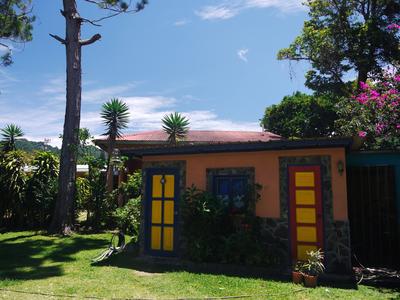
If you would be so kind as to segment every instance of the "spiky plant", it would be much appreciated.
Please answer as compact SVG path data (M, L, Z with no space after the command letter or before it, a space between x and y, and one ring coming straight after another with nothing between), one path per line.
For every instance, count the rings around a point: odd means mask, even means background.
M108 147L107 154L108 152L107 165L107 181L108 191L112 190L112 171L110 167L111 158L115 147L116 139L122 136L122 130L128 127L129 119L129 108L127 104L116 98L114 98L109 101L103 104L101 113L101 117L106 128L104 135L108 137Z
M15 143L16 139L20 138L20 137L24 136L24 134L20 126L13 124L7 124L4 128L0 130L1 132L2 137L1 144L4 152L7 152L16 150L16 146Z
M162 124L163 129L168 135L168 140L171 144L176 145L179 141L184 139L189 131L189 127L190 123L189 119L177 112L175 112L168 115L165 115L163 119L162 120L163 126Z

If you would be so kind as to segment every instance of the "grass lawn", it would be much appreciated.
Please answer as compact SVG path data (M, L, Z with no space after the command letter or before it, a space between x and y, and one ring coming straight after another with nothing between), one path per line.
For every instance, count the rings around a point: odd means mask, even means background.
M327 287L321 287L314 289L306 289L292 283L266 279L198 273L181 270L176 267L165 267L139 263L127 252L114 257L106 264L98 266L92 266L89 261L107 247L111 234L76 235L68 238L53 237L26 231L0 234L0 299L62 299L61 295L77 295L77 299L92 296L109 299L110 298L196 298L247 295L251 295L251 299L389 299L400 298L400 292L398 291L360 286L358 290ZM31 294L21 292L47 293L60 296L50 297L38 294ZM23 291L17 293L12 291Z

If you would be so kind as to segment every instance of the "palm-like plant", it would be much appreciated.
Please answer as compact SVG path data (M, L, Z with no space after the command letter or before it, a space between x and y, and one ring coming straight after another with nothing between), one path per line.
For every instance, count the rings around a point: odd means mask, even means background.
M24 134L22 130L18 125L12 124L8 124L4 128L0 130L1 132L2 138L1 142L3 149L4 152L12 151L16 150L15 141L19 138L23 136Z
M162 120L163 126L162 124L163 129L168 135L168 140L171 144L176 145L179 141L184 139L188 132L190 123L188 119L184 116L177 112L174 112L169 115L165 115L163 119Z
M107 186L109 191L112 190L112 171L110 167L110 164L113 153L115 147L116 139L122 136L122 130L128 127L129 119L129 108L126 103L116 98L114 98L109 101L103 104L101 113L101 117L106 128L106 132L102 135L108 136L108 147L107 151L108 155L107 162Z

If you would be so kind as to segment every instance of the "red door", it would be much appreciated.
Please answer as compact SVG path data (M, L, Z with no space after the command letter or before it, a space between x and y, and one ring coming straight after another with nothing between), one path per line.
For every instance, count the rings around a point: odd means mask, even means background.
M307 251L319 249L323 249L323 231L322 208L321 172L319 166L289 166L289 186L290 208L290 222L292 255L294 261L307 259Z

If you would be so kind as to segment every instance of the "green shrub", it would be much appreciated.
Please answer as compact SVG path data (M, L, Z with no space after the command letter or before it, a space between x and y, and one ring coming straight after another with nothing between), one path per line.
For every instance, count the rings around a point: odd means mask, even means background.
M0 208L0 225L5 226L23 226L25 213L25 202L26 184L28 177L24 171L24 167L28 161L26 153L16 150L18 151L12 151L5 153L0 156L0 191L1 195Z
M28 225L32 227L43 227L48 225L52 216L58 191L58 182L59 160L57 156L50 152L40 151L35 154L32 164L33 171L27 184L27 202L26 204Z
M274 256L271 252L272 248L268 247L262 235L260 218L256 217L254 213L249 209L246 213L241 215L229 213L221 200L216 197L193 186L186 190L181 205L182 208L181 213L184 225L182 230L187 258L195 261L206 262L212 262L259 265L268 265L279 264L279 257ZM259 187L257 184L254 189L254 198L252 205L259 198L258 193Z
M134 242L138 241L139 234L139 230L141 219L141 196L131 199L121 208L117 208L114 214L115 219L118 226L120 230L127 234L131 235Z
M133 174L128 174L126 182L122 182L120 185L119 190L120 194L123 196L124 200L126 200L139 197L141 196L142 182L142 175L140 170L133 172Z

